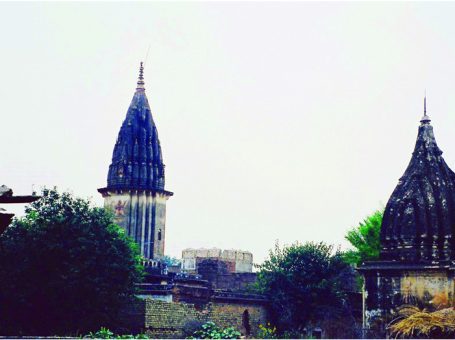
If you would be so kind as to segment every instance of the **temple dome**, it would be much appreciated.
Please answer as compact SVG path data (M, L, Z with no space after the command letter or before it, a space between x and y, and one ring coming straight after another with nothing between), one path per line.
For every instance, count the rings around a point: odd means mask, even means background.
M388 202L385 209L381 230L381 259L386 260L410 262L437 262L454 260L454 253L453 236L455 229L455 175L445 162L442 156L442 152L437 145L429 118L425 113L418 130L416 145L410 162Z
M113 153L112 160L109 170L107 184L107 189L127 190L134 189L160 191L164 191L165 181L165 173L160 144L157 131L145 91L143 77L143 67L141 62L139 79L137 85L136 91L127 112L126 117L120 129Z

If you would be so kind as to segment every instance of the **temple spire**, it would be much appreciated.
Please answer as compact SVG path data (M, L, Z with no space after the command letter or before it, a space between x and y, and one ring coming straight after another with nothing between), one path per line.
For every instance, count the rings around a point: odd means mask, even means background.
M144 82L143 72L144 68L143 66L143 62L140 62L139 77L138 76L137 86L136 90L139 91L145 91Z
M424 100L424 114L421 120L419 121L423 124L429 124L431 120L427 114L426 105L426 95L425 93Z

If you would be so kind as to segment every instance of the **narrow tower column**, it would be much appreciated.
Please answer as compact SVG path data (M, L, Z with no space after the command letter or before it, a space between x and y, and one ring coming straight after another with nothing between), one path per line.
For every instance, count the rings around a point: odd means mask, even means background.
M136 90L124 121L120 129L114 149L111 163L108 174L107 187L98 189L103 196L105 208L109 209L115 214L115 220L139 246L142 255L149 259L159 259L164 255L165 233L166 200L174 193L165 190L165 166L162 159L162 153L157 131L145 92L143 70L143 65L141 61Z

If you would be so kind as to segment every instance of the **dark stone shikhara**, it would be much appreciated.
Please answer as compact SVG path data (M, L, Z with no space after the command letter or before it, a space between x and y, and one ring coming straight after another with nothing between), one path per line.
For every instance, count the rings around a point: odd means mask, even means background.
M120 129L114 149L107 180L107 187L98 189L105 199L105 207L112 210L115 214L115 221L126 230L127 234L138 243L141 253L147 259L159 259L164 255L165 231L166 201L173 193L165 190L165 166L163 161L160 143L157 131L151 112L144 86L143 67L141 62L139 77L136 89L125 119Z
M113 151L112 162L109 168L107 187L109 189L128 189L133 188L147 190L164 190L165 182L165 174L160 143L158 136L157 129L153 120L150 107L145 92L143 78L142 65L137 88L122 125Z
M419 262L431 263L438 262L449 262L455 259L453 239L455 224L455 174L447 165L442 157L442 152L437 145L429 118L425 115L421 122L414 151L410 162L388 202L384 214L381 232L381 259L414 263Z
M419 127L415 148L410 162L404 174L400 179L386 206L381 229L381 248L379 261L366 262L359 269L365 277L365 305L364 328L378 327L384 333L386 323L392 318L397 307L404 304L413 304L422 307L436 307L435 300L452 303L454 296L455 258L454 234L455 230L455 174L448 166L442 157L442 152L437 145L429 118L426 114L426 100L425 98L424 114Z

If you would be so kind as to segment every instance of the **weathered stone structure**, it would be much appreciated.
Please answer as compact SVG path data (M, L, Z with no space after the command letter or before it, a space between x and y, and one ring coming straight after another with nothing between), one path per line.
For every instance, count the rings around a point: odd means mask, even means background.
M203 248L196 249L190 248L182 250L182 270L188 273L198 273L198 268L200 263L208 259L223 262L226 264L227 270L230 273L251 273L253 266L253 256L251 252L239 250L223 250L216 248L207 249Z
M124 317L125 325L129 330L146 333L153 338L183 338L190 335L205 322L212 321L221 327L234 327L246 336L255 335L259 329L259 325L267 323L267 308L268 302L263 296L239 291L235 292L228 290L216 289L211 282L193 275L178 274L174 275L153 274L147 276L145 283L138 284L139 291L138 302L127 310Z
M429 118L426 113L426 99L425 99L424 114L419 127L415 148L410 162L388 202L385 209L381 230L381 245L380 260L376 262L367 262L360 269L365 279L365 293L364 322L366 327L381 326L389 319L397 307L404 304L411 304L429 307L435 307L452 304L454 300L455 255L454 237L455 229L455 174L447 165L442 157L442 152L437 145Z
M218 259L205 259L198 263L197 273L202 279L206 280L210 283L212 288L217 289L236 291L248 290L257 280L257 274L252 272L233 272L228 270L227 263Z
M156 127L152 117L151 110L145 93L142 62L139 77L134 95L125 119L121 127L114 149L107 180L107 187L98 189L105 199L105 207L111 209L115 214L115 221L127 231L128 235L138 243L142 255L149 259L158 259L164 254L165 236L166 201L173 193L165 190L165 166L163 162L161 148Z
M125 229L128 235L136 241L140 248L141 254L145 257L144 266L146 273L144 282L138 284L138 302L125 311L122 325L118 325L126 331L147 332L152 338L180 338L191 334L191 329L211 320L221 327L235 327L245 335L255 334L260 323L266 323L266 310L267 300L261 295L246 293L244 288L257 277L252 272L252 254L227 251L217 253L215 266L210 263L202 264L204 275L192 275L170 272L161 258L164 254L166 202L173 193L165 190L165 173L160 144L157 131L145 92L143 76L143 68L141 64L136 90L116 142L105 188L98 189L105 199L105 207L115 212L115 222ZM236 277L242 274L249 274L249 277ZM232 268L232 273L227 268L227 262ZM201 259L211 261L210 256Z
M265 324L267 320L267 312L264 304L256 301L240 300L232 301L225 299L214 298L203 303L196 304L192 303L170 302L161 301L149 298L145 298L140 301L127 312L128 316L124 318L129 320L130 325L135 325L135 330L144 332L152 338L184 338L190 335L202 324L208 321L214 321L220 328L233 327L241 332L245 336L254 336L259 329L259 324Z

